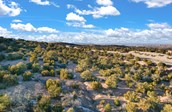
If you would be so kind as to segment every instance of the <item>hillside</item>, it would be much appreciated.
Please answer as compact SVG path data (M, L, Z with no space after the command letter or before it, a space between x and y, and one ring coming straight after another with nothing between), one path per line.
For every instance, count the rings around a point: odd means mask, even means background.
M133 46L105 45L81 45L65 43L51 43L10 39L0 37L0 111L25 112L101 112L141 112L145 111L152 112L171 112L172 108L172 52L170 47L155 47L143 46L137 47Z

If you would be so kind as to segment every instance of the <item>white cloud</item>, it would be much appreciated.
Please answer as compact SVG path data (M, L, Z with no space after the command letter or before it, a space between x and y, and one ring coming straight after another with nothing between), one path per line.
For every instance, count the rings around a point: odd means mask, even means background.
M137 29L123 28L125 27L120 28L104 30L83 30L83 32L61 32L54 34L47 34L39 33L37 30L39 28L36 28L36 31L35 35L23 34L17 33L19 34L13 34L9 31L6 29L2 27L0 27L0 36L3 36L9 38L9 37L14 38L19 38L29 40L41 41L50 42L66 42L70 43L87 44L126 44L124 45L128 44L132 45L137 44L171 44L172 42L172 26L171 26L166 23L150 23L146 29Z
M67 22L66 24L69 26L83 28L87 28L87 29L91 28L95 28L95 26L91 24L87 24L84 22Z
M37 27L37 31L41 33L45 32L52 33L56 33L60 32L55 29L47 27L39 27L38 29Z
M50 5L50 2L46 0L45 1L37 0L31 0L29 1L37 4L40 5Z
M23 20L16 19L11 22L17 23L21 23L22 21Z
M11 26L12 29L20 31L31 32L47 33L57 33L59 32L55 29L47 27L42 27L36 28L30 23L25 24L17 23L19 24L12 23Z
M7 36L11 34L11 32L7 30L7 29L0 26L0 36Z
M147 25L149 29L140 30L140 29L133 30L126 28L113 29L109 29L105 31L106 35L112 38L117 38L122 39L122 37L125 41L127 40L132 43L132 42L139 43L155 43L159 42L160 43L164 41L168 42L168 41L172 42L172 27L171 27L166 23L152 23Z
M22 10L16 2L12 2L9 4L4 4L6 3L2 1L4 0L0 0L0 16L6 16L4 15L13 16L18 16L21 12Z
M67 13L66 20L69 21L78 21L82 22L86 21L83 17L76 14L72 12L68 14Z
M146 4L148 8L162 7L172 3L172 0L130 0L137 3L142 2Z
M71 4L67 4L67 8L70 9L75 9L76 7L75 6Z
M158 23L151 23L147 25L149 28L154 29L162 29L171 28L169 27L171 26L166 23L160 23L162 24Z
M67 13L66 20L70 22L65 23L69 26L75 27L86 28L94 28L95 26L91 24L87 24L84 22L86 22L85 18L76 14L72 12L68 14Z
M49 2L48 0L30 0L30 2L32 2L38 5L47 6L51 5L57 8L61 7L53 2Z
M75 9L76 12L81 15L91 15L95 18L100 18L106 16L115 16L120 15L120 13L115 7L111 6L103 6L99 8L96 7L92 10L83 10Z
M114 3L110 0L96 0L97 4L99 5L108 6L112 6L113 4Z

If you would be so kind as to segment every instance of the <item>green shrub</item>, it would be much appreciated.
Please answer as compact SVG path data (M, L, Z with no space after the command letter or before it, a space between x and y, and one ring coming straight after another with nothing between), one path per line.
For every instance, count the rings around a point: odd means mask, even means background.
M56 80L48 79L46 82L46 87L48 91L48 93L49 93L51 97L58 97L60 95L61 91L62 91L60 82Z
M114 98L114 103L116 106L120 106L121 104L118 98Z
M32 71L35 72L39 72L41 69L39 63L34 63L32 66Z
M39 109L43 112L48 112L49 109L51 105L49 104L51 104L50 99L48 96L44 96L39 100L38 105Z
M132 91L126 91L128 92L124 94L125 99L132 102L137 102L138 100L138 94L136 92Z
M42 76L50 76L50 72L48 70L44 70L41 72Z
M116 88L117 87L117 83L118 79L115 75L112 75L110 76L106 79L105 84L108 85L109 88Z
M4 60L5 59L5 55L4 54L0 54L0 61Z
M4 83L8 86L12 86L18 84L18 79L16 75L5 74L3 77L3 83Z
M19 62L18 64L10 66L9 69L9 71L13 74L21 75L23 73L27 70L27 68L26 64L22 63L24 62Z
M101 83L97 81L93 81L92 83L91 81L91 85L92 89L98 90L102 89L102 87Z
M69 112L75 112L73 108L70 108L66 111Z
M23 76L23 80L26 81L30 81L33 75L30 71L28 71L24 73Z
M111 112L111 107L110 103L107 103L104 107L104 111L107 112Z
M172 105L168 104L165 104L162 111L160 112L171 112L172 110Z
M23 55L22 53L14 52L13 53L9 53L6 58L8 59L6 60L13 60L22 59Z
M0 94L0 111L4 112L3 111L5 112L5 109L8 109L11 102L10 99L9 95L5 94Z
M126 104L126 108L127 112L136 112L137 111L137 107L135 103L131 102L129 102Z
M70 72L66 69L61 69L60 72L60 79L63 79L61 80L66 79L72 79L73 78L73 74L69 73Z
M95 78L92 73L91 71L87 70L81 73L81 78L86 81L91 81L95 80Z
M52 107L53 112L63 112L63 107L61 103L56 103L58 104L55 104L53 108Z

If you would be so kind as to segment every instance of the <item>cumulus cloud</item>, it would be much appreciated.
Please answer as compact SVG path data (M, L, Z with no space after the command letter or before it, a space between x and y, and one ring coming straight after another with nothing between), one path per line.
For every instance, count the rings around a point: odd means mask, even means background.
M125 44L123 45L130 44L132 45L137 44L171 44L172 42L172 26L166 23L149 23L151 24L147 24L147 28L145 29L135 29L125 28L123 27L114 29L100 30L83 30L83 32L62 32L49 34L45 33L39 33L39 31L41 32L40 28L38 32L37 28L34 29L34 28L30 26L31 28L27 31L35 30L36 32L34 36L32 35L26 34L28 35L22 34L13 34L9 31L6 29L2 27L0 27L0 36L10 37L15 38L19 38L29 40L41 41L48 42L64 42L82 44ZM44 32L44 30L41 31Z
M148 43L154 43L152 42L156 43L157 41L159 42L163 42L164 40L164 42L168 40L168 41L172 42L172 27L166 23L151 23L147 25L148 27L148 29L141 30L139 29L134 30L126 28L122 28L124 27L117 29L109 29L105 31L106 35L113 38L117 38L121 39L124 38L125 40L129 40L131 42L139 43L143 42Z
M108 6L112 6L113 4L114 3L110 0L96 0L97 4L99 5Z
M31 0L29 1L37 4L40 5L50 5L50 2L46 0L45 1L37 0Z
M0 26L0 36L5 36L3 37L10 35L11 33L11 32L7 30L7 29Z
M14 2L10 2L10 4L5 4L7 3L3 2L3 0L0 0L0 16L6 16L4 15L11 16L17 16L21 13L22 9L20 8L18 3Z
M83 17L76 14L72 12L68 14L67 13L66 20L69 21L78 21L82 22L86 21Z
M31 32L47 33L57 33L59 32L55 29L47 27L42 27L36 28L30 23L25 24L17 23L18 24L12 23L11 26L12 29L20 31Z
M43 0L30 0L30 2L32 2L38 5L47 6L51 5L56 7L58 8L61 7L53 2L49 2L48 0L41 1Z
M146 4L148 8L151 8L162 7L172 3L172 0L130 0L137 3L142 2Z
M94 28L95 26L91 24L86 24L86 22L85 18L72 12L68 14L67 13L66 20L69 22L65 23L69 26L77 27L84 28Z
M90 10L85 10L75 9L76 13L80 14L81 15L91 15L95 18L100 18L106 16L115 16L120 15L120 12L113 6L101 6L103 7L98 7L100 8L96 7L94 9Z

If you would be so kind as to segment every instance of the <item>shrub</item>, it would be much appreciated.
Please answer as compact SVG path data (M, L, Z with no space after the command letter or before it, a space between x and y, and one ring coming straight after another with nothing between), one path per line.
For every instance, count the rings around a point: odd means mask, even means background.
M72 79L73 78L73 74L72 73L68 73L70 72L66 69L61 69L60 72L60 79L63 79L61 80L66 79Z
M118 80L116 76L115 75L109 76L106 80L105 82L107 86L108 85L109 88L116 88L117 86L117 82Z
M33 75L30 71L28 71L24 73L23 76L23 80L26 81L30 81Z
M124 94L125 99L133 102L137 102L138 100L138 94L133 91L126 91L128 92Z
M40 71L40 67L39 63L34 63L32 66L32 71L35 72L39 72Z
M5 59L5 55L4 54L0 54L0 61L4 60Z
M121 104L118 98L116 98L114 99L114 103L116 106L120 106Z
M18 84L18 79L16 75L5 74L3 77L3 82L8 86L12 86Z
M9 108L10 102L11 102L10 99L9 95L5 94L1 94L0 97L0 111L5 111L5 109Z
M73 108L70 108L66 111L69 112L75 112Z
M22 63L24 62L19 62L18 64L10 66L9 69L9 70L12 74L16 74L19 75L23 73L27 70L27 68L26 64Z
M128 102L126 105L126 108L127 112L136 112L137 110L136 104L132 102Z
M85 80L86 81L91 81L95 80L95 78L91 72L92 71L87 70L81 73L81 78Z
M165 104L162 111L160 112L171 112L172 110L172 105L168 104Z
M28 69L32 69L32 63L28 63L26 64L27 68Z
M62 90L61 91L61 86L59 81L50 79L49 78L46 82L46 87L48 91L48 93L49 93L51 97L58 97L60 94Z
M102 87L101 83L97 81L93 81L92 83L91 81L91 85L92 89L98 90L103 88Z
M39 109L44 112L47 112L49 110L51 102L50 104L50 98L48 96L44 96L39 100L38 105Z
M42 76L50 76L50 72L48 70L44 70L41 72Z
M52 112L63 112L63 107L61 103L59 103L55 104L55 105L52 110L54 111Z
M111 107L110 103L107 103L104 107L104 111L107 112L111 112Z
M9 53L7 56L7 60L13 60L22 59L23 55L22 53L14 52L13 53Z
M139 103L138 104L139 109L140 109L145 112L146 111L147 111L151 108L151 104L150 101L149 101L146 99L140 99Z
M105 76L110 76L112 74L112 70L108 69L106 70L101 70L99 71L100 75Z

